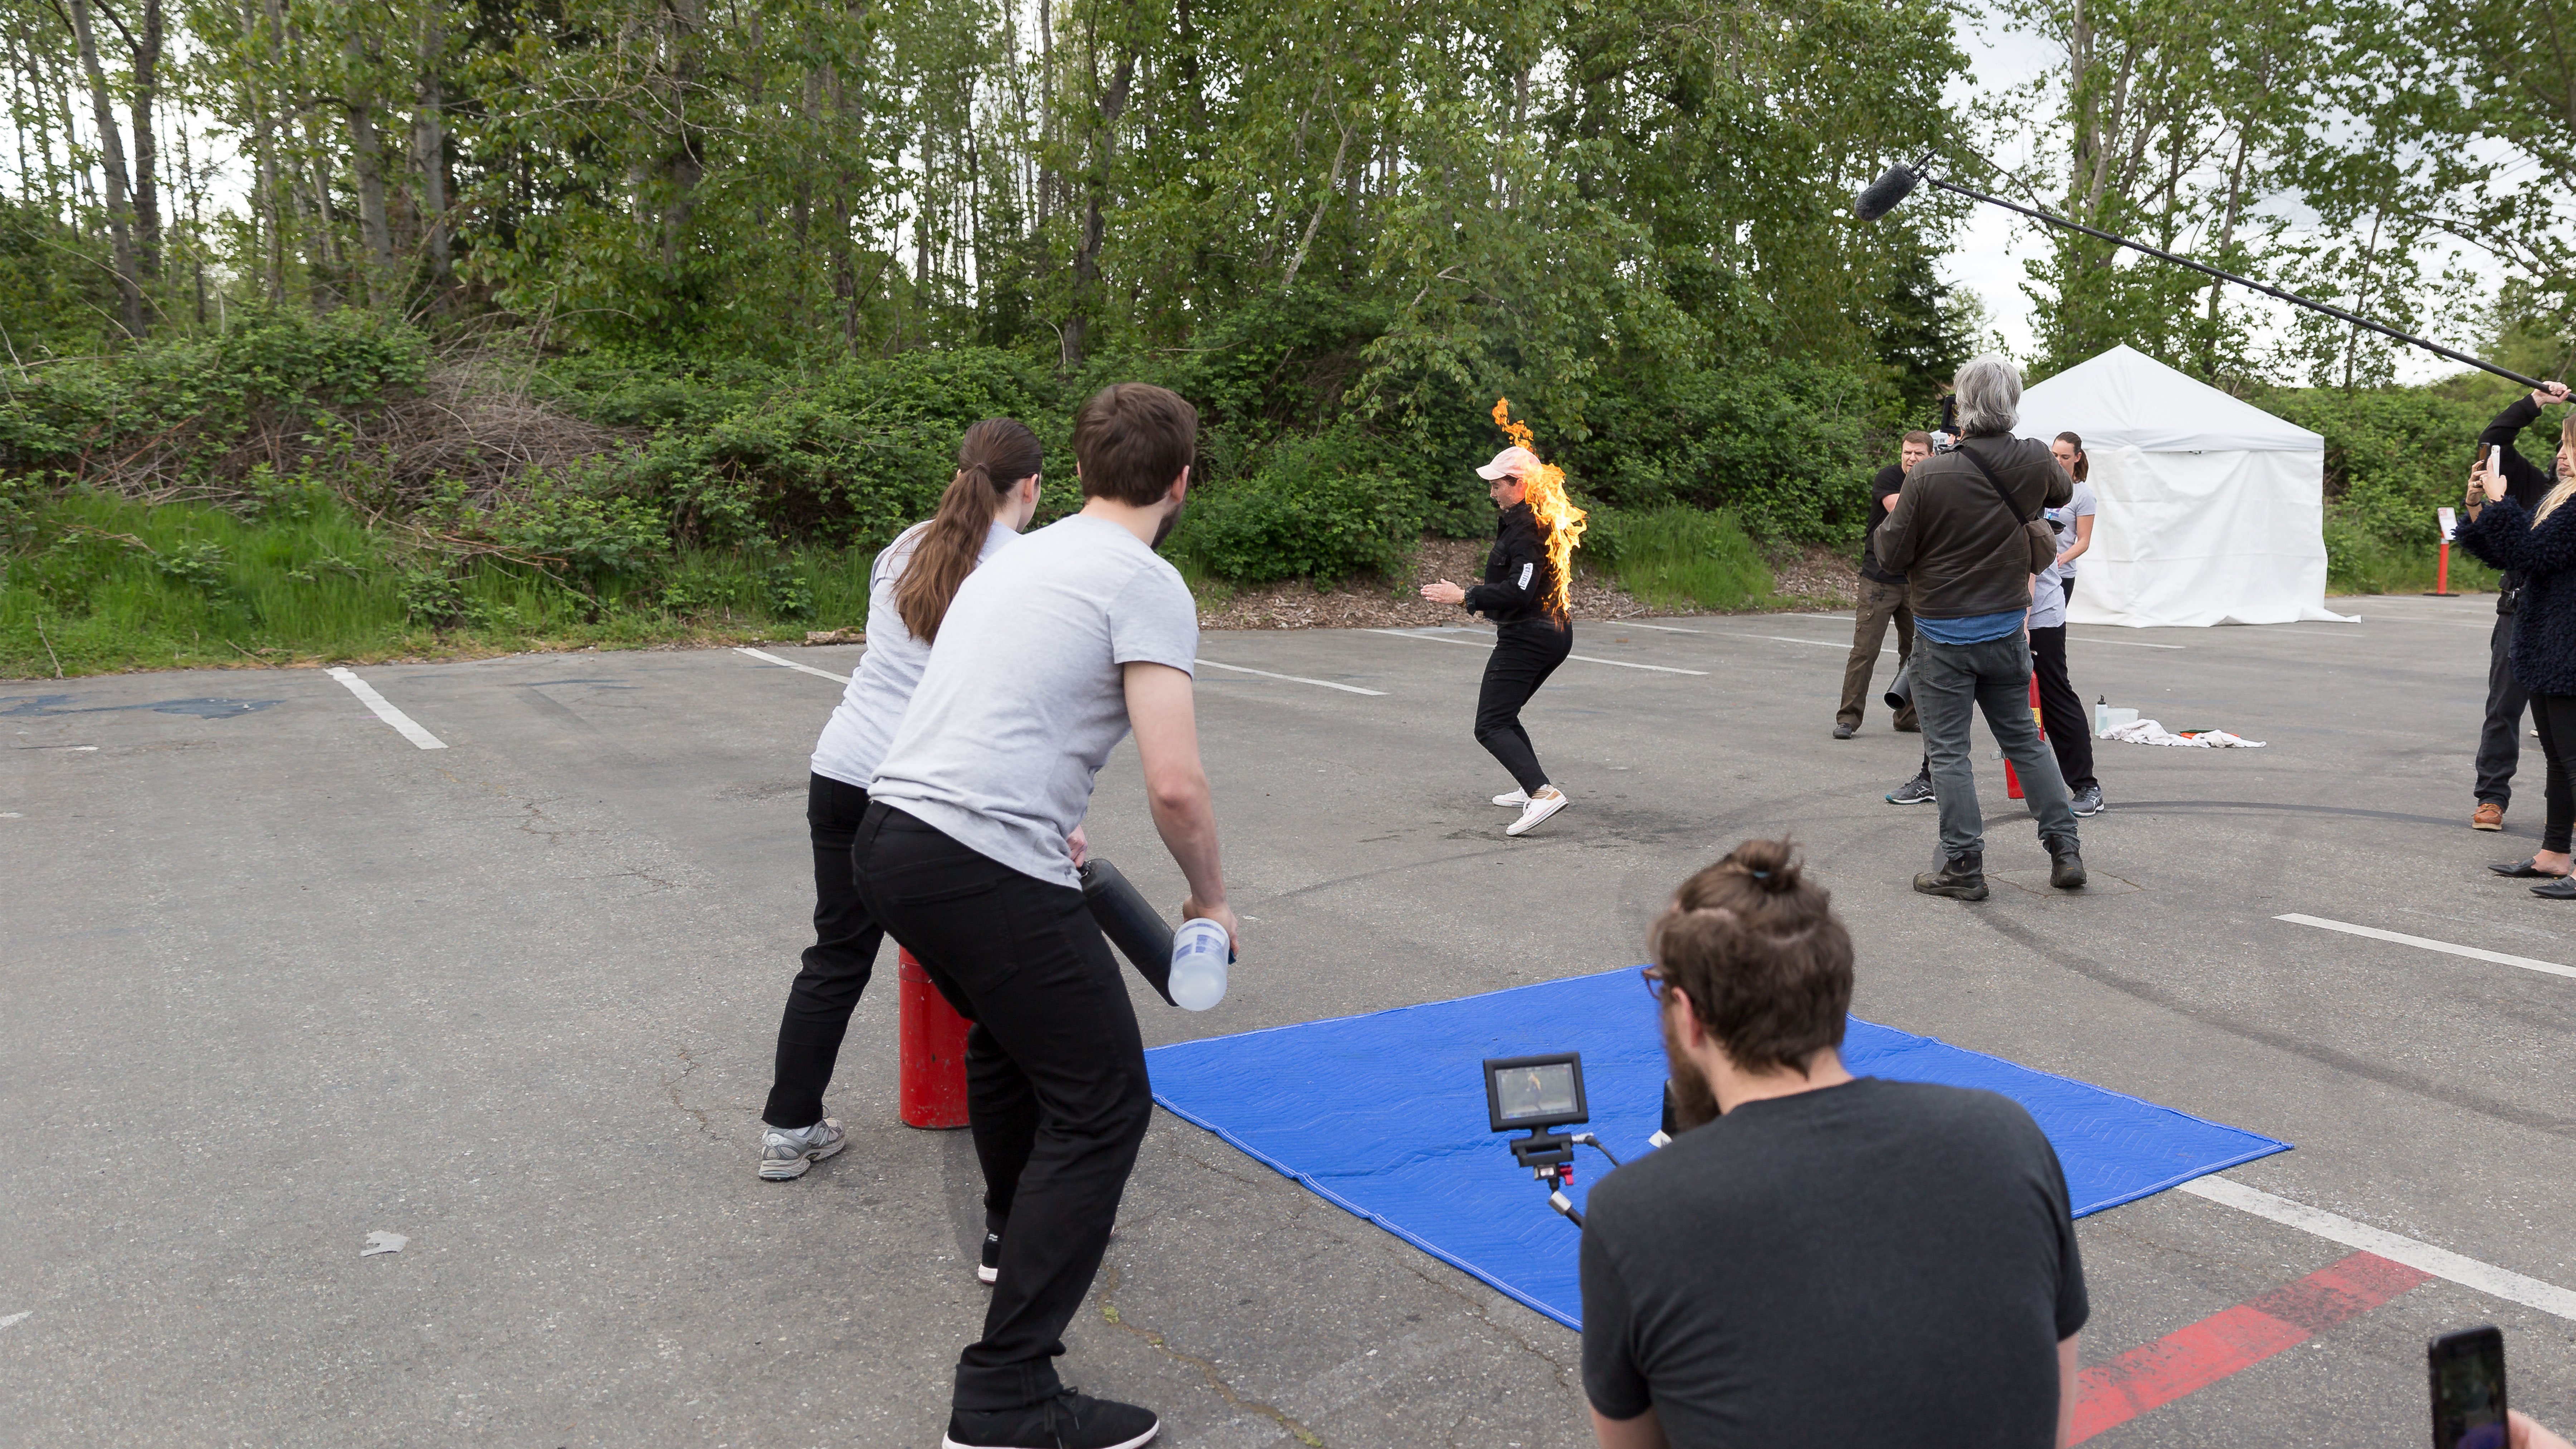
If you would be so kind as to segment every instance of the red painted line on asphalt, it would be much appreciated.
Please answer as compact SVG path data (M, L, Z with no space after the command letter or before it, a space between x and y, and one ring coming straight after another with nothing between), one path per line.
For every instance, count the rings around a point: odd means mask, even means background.
M2434 1276L2364 1251L2113 1359L2080 1372L2070 1445L2076 1444L2282 1352L2341 1323L2377 1308Z

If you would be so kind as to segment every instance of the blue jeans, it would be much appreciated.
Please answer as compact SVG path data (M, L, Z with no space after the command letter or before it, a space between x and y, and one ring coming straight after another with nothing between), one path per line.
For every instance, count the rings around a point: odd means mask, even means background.
M1971 718L1981 708L2007 759L2015 766L2043 846L2075 846L2079 835L2065 784L2051 750L2041 738L2028 698L2033 663L2025 634L2018 631L1993 641L1949 646L1921 636L1919 628L1914 657L1914 696L1939 812L1940 843L1944 861L1983 850L1982 829L1970 747Z

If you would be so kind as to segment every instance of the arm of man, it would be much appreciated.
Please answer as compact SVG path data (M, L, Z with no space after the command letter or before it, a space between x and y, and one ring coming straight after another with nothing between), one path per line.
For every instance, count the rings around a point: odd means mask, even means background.
M2059 1449L2066 1449L2070 1439L2074 1415L2079 1397L2079 1370L2078 1335L2070 1335L2058 1344L2061 1395L2055 1443Z
M1917 502L1924 492L1920 476L1930 464L1919 464L1902 489L1890 501L1888 517L1881 522L1875 535L1874 550L1881 567L1899 574L1905 573L1914 561L1913 523Z
M1158 831L1191 888L1183 913L1220 922L1239 951L1236 918L1227 903L1210 788L1198 748L1191 677L1186 672L1166 665L1137 661L1122 665L1124 693L1145 776L1151 814Z
M1612 1420L1587 1404L1599 1449L1668 1449L1668 1443L1655 1411L1651 1408L1637 1417L1625 1420ZM2065 1443L2061 1429L2060 1448Z

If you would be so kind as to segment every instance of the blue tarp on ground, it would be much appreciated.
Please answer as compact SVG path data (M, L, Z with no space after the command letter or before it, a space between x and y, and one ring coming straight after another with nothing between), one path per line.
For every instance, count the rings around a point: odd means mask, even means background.
M1665 1065L1650 1001L1632 967L1455 1000L1165 1046L1148 1052L1156 1101L1321 1195L1570 1327L1579 1327L1578 1236L1488 1127L1480 1067L1482 1058L1580 1051L1593 1131L1624 1160L1644 1152L1658 1125ZM2078 1218L2285 1148L2289 1145L2111 1091L1853 1018L1842 1052L1853 1074L1990 1089L2022 1102L2054 1143ZM1579 1149L1575 1201L1609 1164L1590 1149Z

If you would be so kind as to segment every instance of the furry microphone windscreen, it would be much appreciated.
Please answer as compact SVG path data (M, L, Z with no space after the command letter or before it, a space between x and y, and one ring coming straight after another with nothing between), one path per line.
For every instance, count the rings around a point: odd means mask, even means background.
M1854 203L1854 214L1861 222L1874 221L1891 210L1909 194L1919 180L1918 173L1902 163L1892 167L1858 195Z

